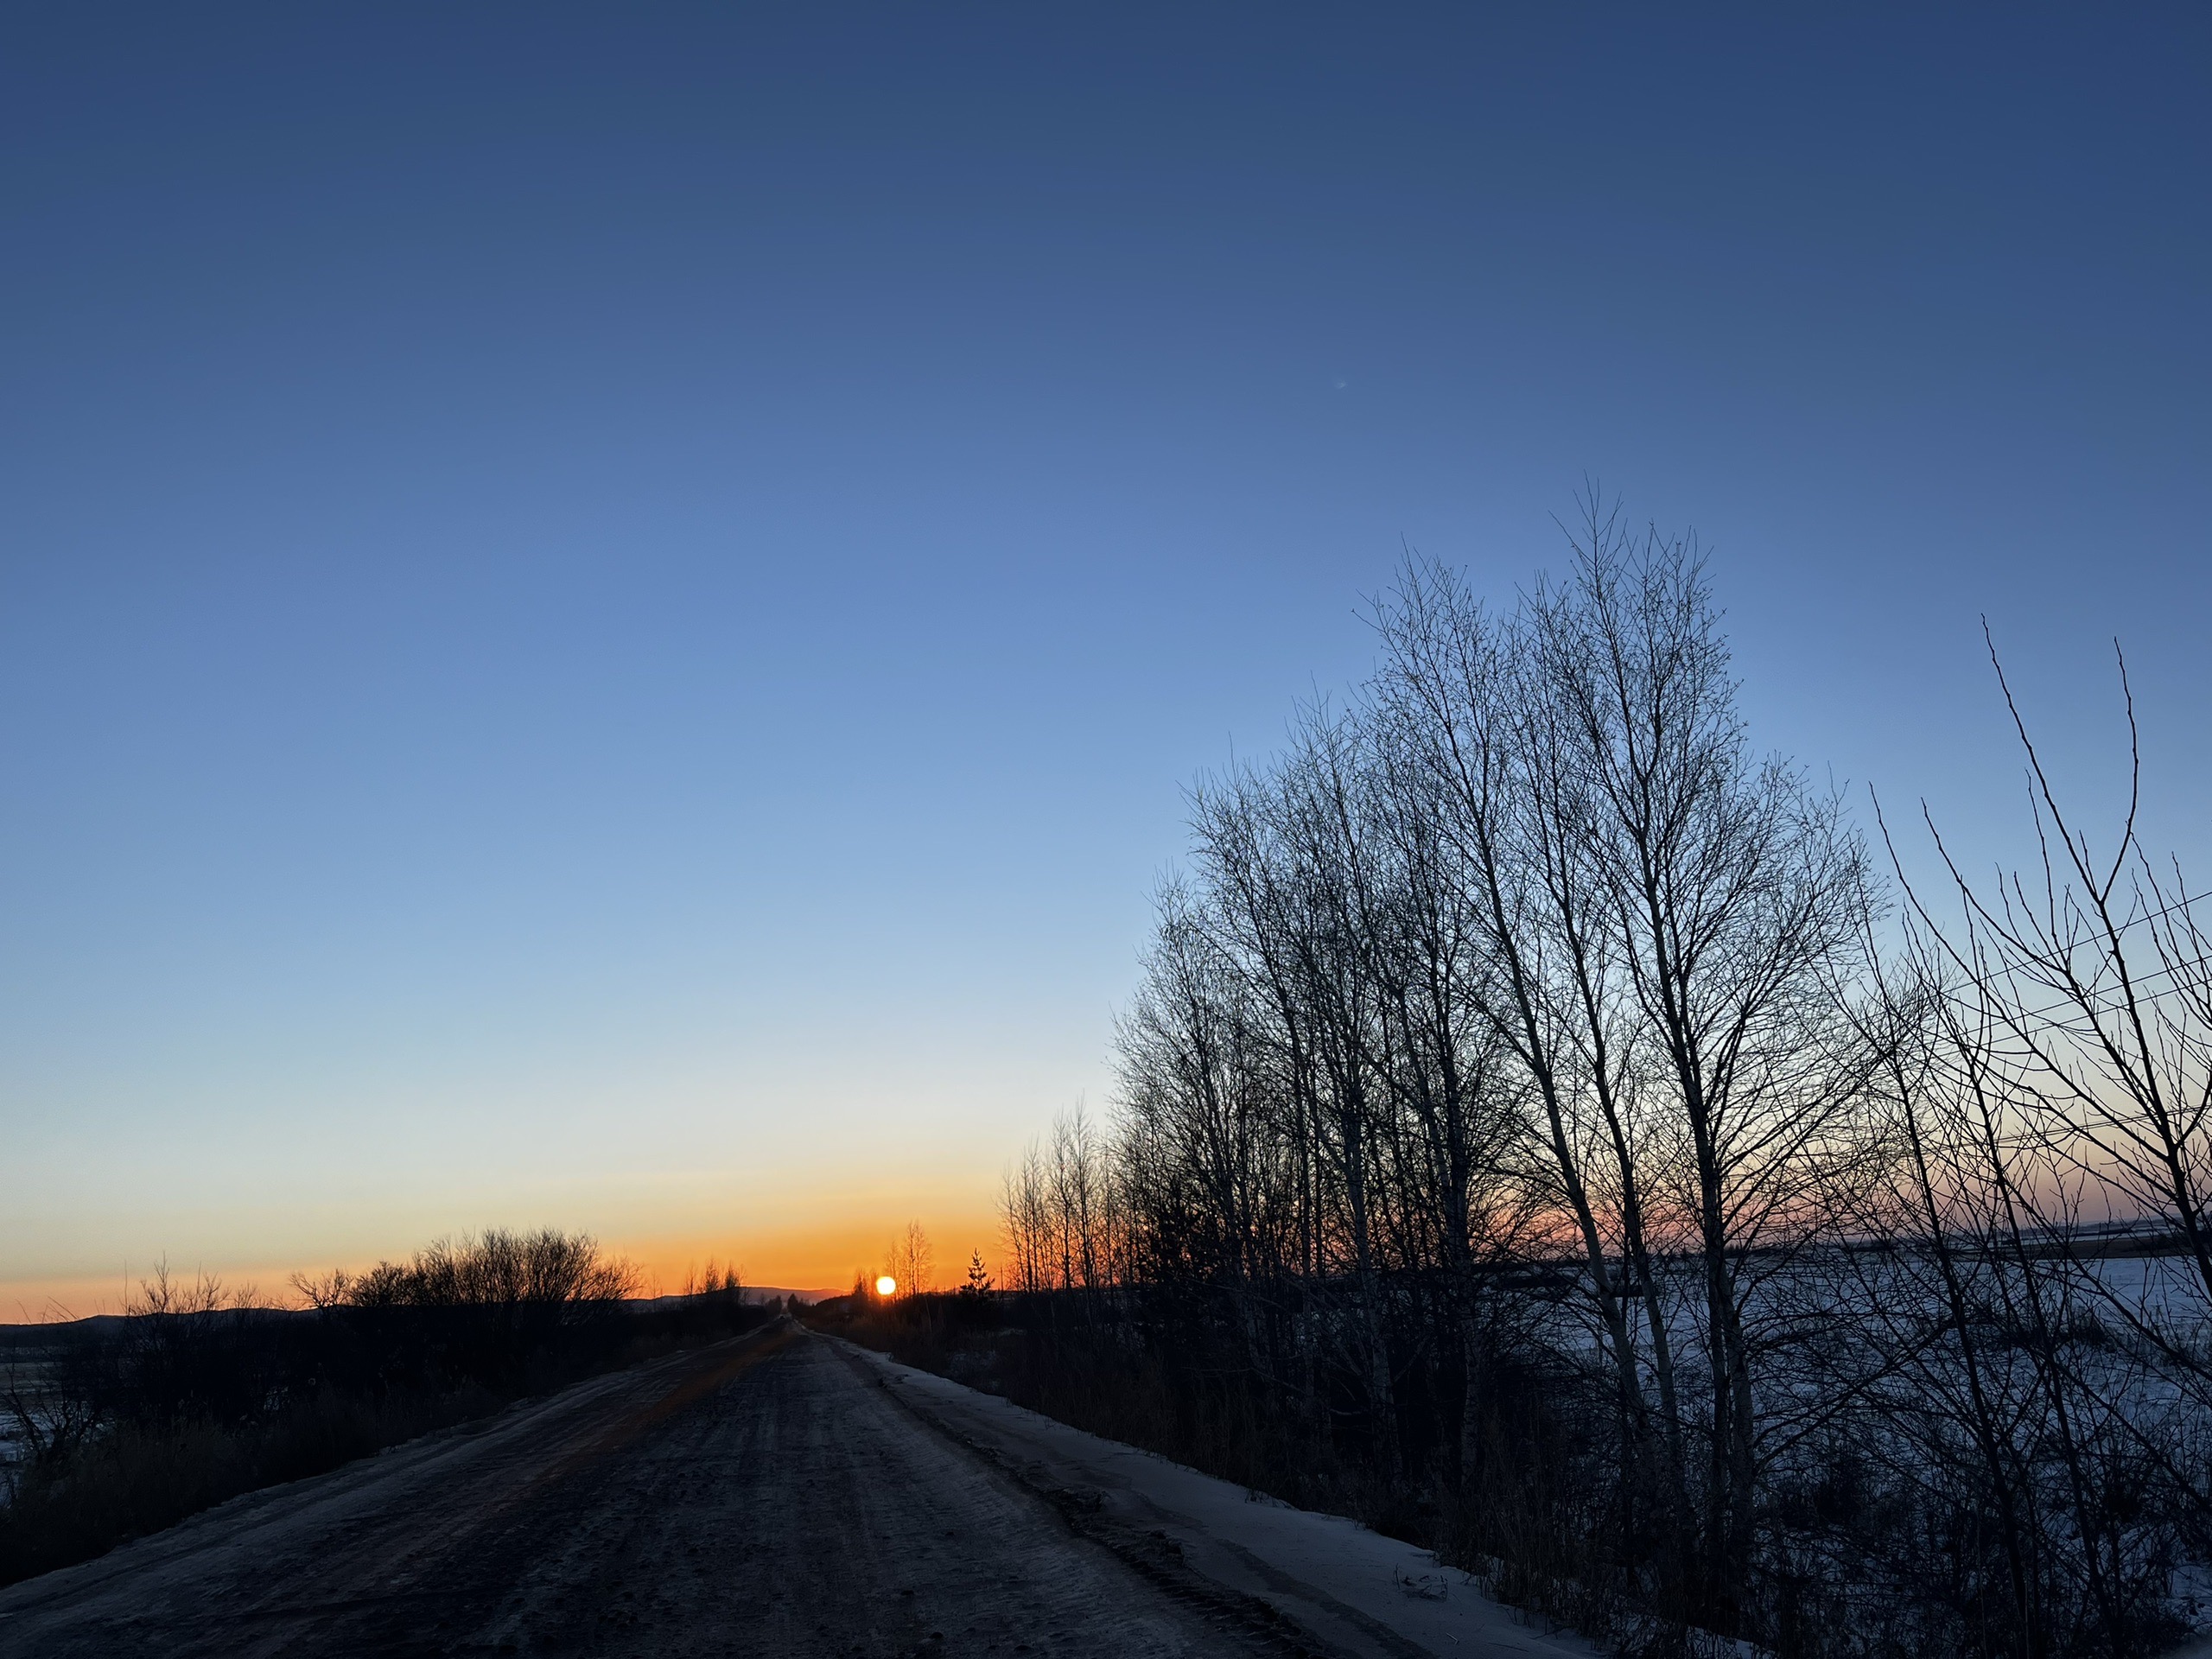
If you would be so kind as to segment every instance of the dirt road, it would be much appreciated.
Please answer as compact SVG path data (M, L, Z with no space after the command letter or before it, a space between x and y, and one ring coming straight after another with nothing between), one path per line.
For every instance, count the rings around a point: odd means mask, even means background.
M785 1324L751 1339L595 1381L467 1433L418 1442L325 1477L247 1497L91 1563L0 1592L0 1654L10 1656L590 1654L1160 1656L1291 1653L1306 1643L1160 1562L1122 1555L1081 1535L1050 1502L919 1420L836 1345Z

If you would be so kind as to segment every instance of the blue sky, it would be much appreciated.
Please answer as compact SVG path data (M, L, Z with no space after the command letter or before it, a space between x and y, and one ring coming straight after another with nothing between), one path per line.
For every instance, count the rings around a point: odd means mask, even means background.
M2144 714L2154 836L2203 850L2206 653L2211 26L2196 11L1534 9L409 8L15 9L0 29L0 1294L89 1298L157 1254L245 1276L404 1249L435 1232L501 1221L591 1226L655 1261L734 1249L760 1279L833 1282L912 1214L957 1253L984 1238L999 1166L1057 1109L1109 1096L1108 1046L1195 770L1274 743L1294 698L1346 685L1370 659L1359 610L1410 544L1502 596L1550 562L1585 479L1710 543L1758 739L1899 801L1925 795L1980 854L2010 846L2018 782L1979 646L1986 612L2067 774L2094 796L2113 781L2111 637L2125 640Z

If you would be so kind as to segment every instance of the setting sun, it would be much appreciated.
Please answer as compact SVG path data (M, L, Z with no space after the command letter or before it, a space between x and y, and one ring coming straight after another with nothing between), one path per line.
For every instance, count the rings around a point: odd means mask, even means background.
M875 1283L875 1288L879 1296L889 1297L897 1290L897 1283L894 1278L887 1274L879 1277Z

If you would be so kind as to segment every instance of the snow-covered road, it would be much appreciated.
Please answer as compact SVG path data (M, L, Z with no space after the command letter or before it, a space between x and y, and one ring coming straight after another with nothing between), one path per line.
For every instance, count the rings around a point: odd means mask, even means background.
M1330 1647L1343 1652L1391 1659L1418 1654L1592 1659L1597 1649L1570 1635L1532 1629L1459 1573L1440 1567L1428 1553L1371 1531L1350 1519L1298 1510L1118 1442L1103 1440L934 1375L906 1367L866 1350L848 1347L899 1400L923 1417L995 1460L1034 1490L1055 1495L1084 1529L1111 1541L1116 1529L1135 1540L1164 1536L1191 1570L1233 1593L1258 1599Z
M318 1478L249 1495L85 1565L0 1590L0 1656L553 1655L761 1656L1056 1655L1072 1659L1196 1659L1199 1656L1587 1654L1580 1646L1529 1630L1418 1553L1343 1521L1245 1500L1240 1491L783 1323L754 1337L594 1379L464 1430L435 1435Z

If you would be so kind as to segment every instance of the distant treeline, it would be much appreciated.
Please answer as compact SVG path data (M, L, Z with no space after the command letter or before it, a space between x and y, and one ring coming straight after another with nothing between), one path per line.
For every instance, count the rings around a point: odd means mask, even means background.
M0 1468L0 1583L79 1560L245 1491L321 1471L385 1446L658 1351L735 1334L770 1317L746 1300L734 1274L711 1274L703 1291L639 1305L636 1271L584 1236L499 1231L430 1246L406 1262L294 1281L308 1305L303 1311L239 1306L212 1280L183 1285L157 1273L121 1319L17 1333L6 1358L4 1402L19 1455Z
M2018 715L2033 863L1980 882L1929 836L1942 893L1916 889L1832 790L1749 744L1717 609L1695 550L1592 509L1567 575L1493 612L1441 569L1413 566L1377 609L1378 669L1346 703L1305 709L1281 758L1204 779L1192 791L1190 873L1164 885L1145 982L1121 1025L1116 1111L1107 1127L1070 1119L1008 1180L1006 1328L984 1337L924 1304L880 1313L911 1347L1052 1409L1303 1503L1351 1510L1486 1574L1506 1593L1640 1652L1693 1650L1720 1636L1786 1656L2123 1656L2157 1653L2199 1620L2212 1543L2212 948L2178 867L2141 844L2132 798L2093 838L2068 813ZM2156 1254L2125 1250L2110 1221L2135 1224Z

